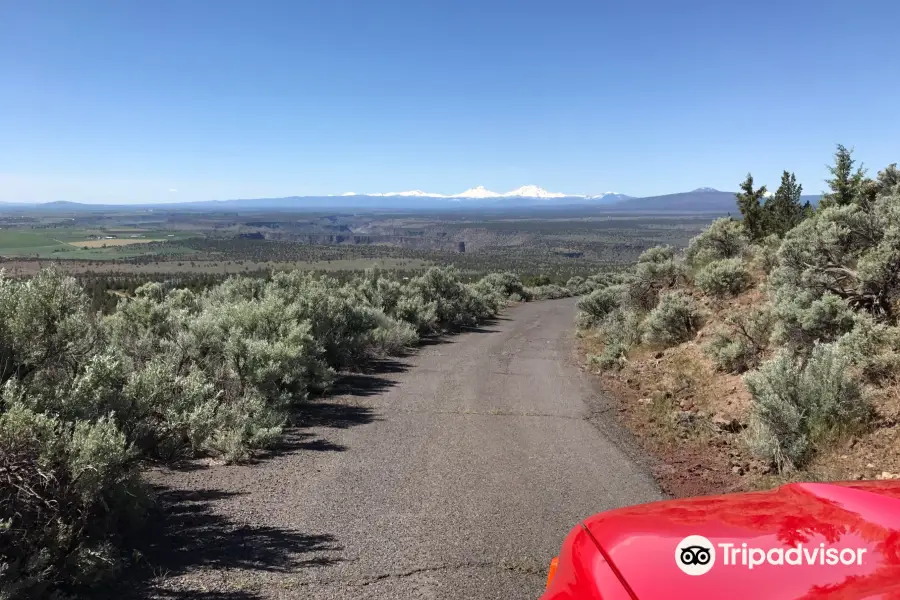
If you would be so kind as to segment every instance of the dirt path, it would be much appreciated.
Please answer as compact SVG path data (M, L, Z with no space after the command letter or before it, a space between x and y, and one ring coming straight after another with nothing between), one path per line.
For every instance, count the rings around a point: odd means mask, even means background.
M546 567L569 529L585 516L609 508L657 499L661 495L648 473L625 455L612 425L592 426L602 408L585 376L570 363L573 300L521 304L491 325L425 347L406 360L384 363L381 373L348 378L344 395L313 404L305 426L291 436L280 451L254 465L172 471L155 475L175 516L146 559L156 577L148 583L156 597L237 600L260 598L396 599L411 598L536 598L542 590Z

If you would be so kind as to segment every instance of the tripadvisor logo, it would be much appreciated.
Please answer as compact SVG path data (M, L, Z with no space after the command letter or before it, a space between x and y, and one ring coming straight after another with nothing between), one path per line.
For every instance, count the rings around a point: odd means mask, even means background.
M684 573L694 576L702 575L708 572L715 565L716 554L714 545L705 537L697 535L692 535L683 539L677 546L675 552L675 560L677 565Z
M822 543L817 546L806 546L800 544L787 548L778 547L766 549L755 547L749 547L747 543L738 544L721 542L715 545L703 536L692 535L685 538L675 547L675 564L685 573L692 576L703 575L710 571L716 562L718 548L722 566L744 567L750 570L761 565L784 566L820 565L825 566L848 565L862 565L867 548L831 548Z

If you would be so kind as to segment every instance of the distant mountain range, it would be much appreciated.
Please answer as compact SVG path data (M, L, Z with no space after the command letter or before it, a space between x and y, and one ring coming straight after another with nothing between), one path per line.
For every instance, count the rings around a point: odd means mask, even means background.
M626 198L606 207L610 210L625 212L698 213L738 214L735 192L725 192L707 187L702 187L691 191L657 196L637 198ZM808 195L800 197L802 202L809 202L814 206L818 204L821 195Z
M610 197L610 199L621 198L627 198L627 196L613 192L608 192L598 195L591 196L550 192L536 185L528 185L503 193L498 193L487 189L482 186L471 188L459 194L449 195L425 192L420 190L398 192L359 194L352 192L344 193L342 197L366 196L371 197L411 197L457 199L520 198L547 199L570 198L599 199Z
M619 211L650 212L696 212L729 213L737 212L735 192L725 192L707 187L701 187L692 191L640 198L627 198L615 203L610 208Z
M529 185L504 193L497 193L479 186L454 195L433 194L417 190L402 192L359 194L349 192L340 196L316 196L202 201L158 204L86 204L64 201L37 204L17 203L0 203L0 212L19 212L23 210L54 213L95 212L114 210L163 212L177 210L205 211L324 210L330 211L389 210L418 211L475 209L507 210L592 207L604 212L656 213L686 213L733 214L738 213L734 193L703 187L691 191L650 197L634 197L613 192L596 195L575 195L550 192L537 186ZM820 196L803 196L804 200L817 205Z

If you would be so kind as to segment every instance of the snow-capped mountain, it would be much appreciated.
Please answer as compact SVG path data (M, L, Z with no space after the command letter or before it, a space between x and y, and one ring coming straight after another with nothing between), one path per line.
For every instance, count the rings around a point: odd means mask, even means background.
M451 196L453 198L495 198L503 195L489 190L480 185L469 189L459 194Z
M573 197L582 197L582 196L560 193L550 192L536 185L526 185L505 193L498 193L487 189L480 185L450 197L457 198L528 198L547 199Z
M692 193L701 193L716 192L720 192L717 189L709 187L702 187L692 190Z
M573 194L567 194L555 192L550 192L536 185L528 185L503 193L494 192L480 185L456 194L448 195L437 193L431 193L420 190L415 190L400 192L376 193L362 194L371 197L417 197L463 199L519 198L553 199L558 198L602 198L608 194L603 194L599 196L588 196ZM348 192L342 196L356 196L354 192Z
M447 196L439 194L430 193L419 190L410 190L412 191L380 193L370 193L364 195L375 197L395 197L399 196L404 197L431 197L442 198Z
M527 185L503 194L501 195L504 197L517 197L540 198L563 198L569 196L566 194L549 192L540 187L533 185Z
M425 192L421 190L413 190L409 191L392 193L387 193L383 196L392 196L415 197L436 197L433 194Z

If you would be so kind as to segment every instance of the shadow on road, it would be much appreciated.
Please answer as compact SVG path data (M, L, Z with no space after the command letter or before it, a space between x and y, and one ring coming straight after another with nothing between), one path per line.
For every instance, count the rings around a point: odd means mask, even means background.
M164 600L256 600L261 597L257 594L243 591L223 592L203 592L195 590L156 590L153 595L153 599Z
M480 324L475 326L465 326L461 327L457 330L445 334L426 337L420 339L419 346L424 347L456 343L460 339L457 334L468 333L496 333L500 330L488 328L495 325L502 321L510 321L510 319L503 317L496 317L484 321Z
M305 402L296 408L291 418L293 426L285 431L281 439L272 447L254 457L253 462L259 462L299 451L340 452L345 451L348 447L330 441L321 436L321 432L308 431L314 428L322 428L345 429L374 422L376 417L371 407L357 406L326 399ZM351 383L356 386L369 386L365 389L371 390L384 384L384 390L393 383L375 384L366 380L362 382L356 381ZM369 376L352 375L356 378ZM351 395L365 395L360 392ZM375 390L369 394L377 394Z
M490 329L480 326L470 326L472 327L467 327L462 330L463 333L496 333L500 331L497 329Z
M431 337L424 337L419 340L419 347L426 347L438 345L452 344L454 341L451 337L447 336L435 336Z
M274 572L293 572L299 569L327 566L341 560L328 555L341 550L330 535L307 535L288 529L251 525L235 522L213 510L215 503L227 500L240 494L213 490L179 490L156 488L158 505L137 547L141 557L118 585L97 597L108 598L197 598L209 600L249 600L258 596L241 591L212 593L185 589L179 584L175 590L157 588L159 582L199 569L214 569L224 571L231 569Z
M331 442L312 433L303 432L300 428L296 428L287 431L279 441L272 447L261 453L254 458L253 462L257 462L269 459L278 456L304 450L323 452L341 452L346 450L346 446Z
M379 394L396 385L396 381L384 376L386 375L403 373L410 369L409 364L396 360L384 359L371 362L359 371L341 374L335 382L331 391L331 395L336 396L342 395L367 397ZM301 405L299 409L305 413L309 405Z
M296 423L301 431L306 428L320 427L340 429L345 429L359 425L369 424L375 421L376 417L371 407L350 405L340 402L320 401L309 403L301 409L296 417Z

